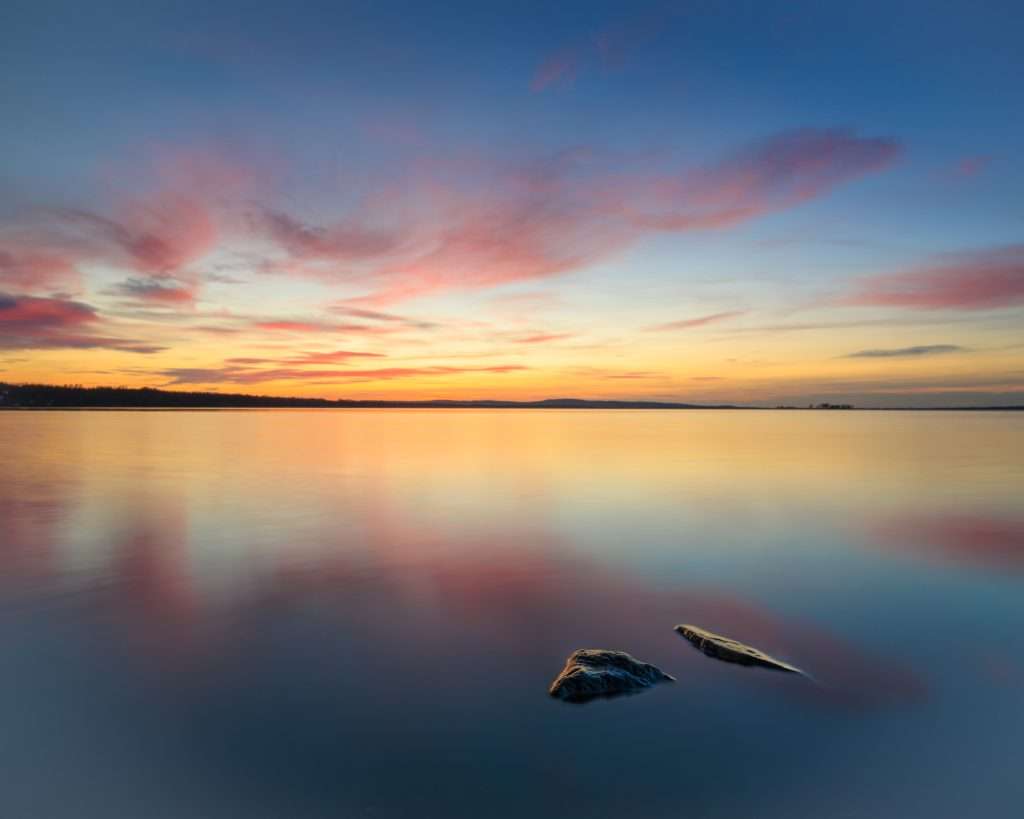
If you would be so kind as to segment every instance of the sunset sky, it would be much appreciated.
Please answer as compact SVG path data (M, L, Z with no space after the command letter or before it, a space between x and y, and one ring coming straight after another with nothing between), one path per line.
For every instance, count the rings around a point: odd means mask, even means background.
M0 381L121 385L348 398L608 398L773 404L839 400L878 406L1024 404L1024 6L1019 2L710 2L644 3L334 2L324 4L145 2L8 2L0 16Z

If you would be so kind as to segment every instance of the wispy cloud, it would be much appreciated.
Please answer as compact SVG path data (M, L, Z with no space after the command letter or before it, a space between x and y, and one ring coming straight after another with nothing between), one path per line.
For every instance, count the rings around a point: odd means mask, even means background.
M555 88L571 88L581 71L596 65L614 69L621 68L629 58L656 38L666 27L675 9L667 5L658 5L639 15L607 25L594 31L546 56L536 68L530 83L531 91L536 93Z
M668 322L651 326L648 330L658 332L691 329L729 320L746 314L744 310L722 312Z
M530 85L531 91L540 92L552 87L563 86L571 86L575 80L584 57L584 50L579 47L567 47L547 56L536 69Z
M97 333L101 321L94 308L87 304L67 299L7 295L0 293L0 349L85 349L102 348L141 353L151 353L159 351L161 347L148 343Z
M220 383L251 384L289 380L308 381L315 378L322 384L325 380L344 381L379 381L418 377L434 377L478 373L504 374L528 369L521 365L500 365L477 367L434 366L418 367L392 367L368 369L346 369L326 370L303 367L278 367L263 369L237 364L225 364L225 366L210 368L168 368L158 373L171 379L164 386L187 384L215 384ZM317 363L304 360L304 364Z
M250 326L255 329L279 333L304 334L338 333L357 334L383 334L391 332L390 328L373 325L354 323L345 323L325 321L311 321L284 319L253 320Z
M159 279L149 279L129 278L115 287L113 292L132 301L148 304L179 305L190 304L194 302L196 297L196 290L194 286L181 284Z
M909 358L938 355L964 351L968 349L961 346L948 344L935 344L886 349L867 349L847 354L844 358Z
M326 260L338 262L380 257L398 249L405 238L399 234L388 230L364 226L354 221L342 222L326 227L305 224L283 212L264 208L253 216L256 228L288 251L292 258L303 260Z
M566 332L555 333L539 333L526 335L513 339L515 343L526 344L538 344L567 339L574 337L575 334Z
M372 309L447 290L472 290L566 274L608 259L653 233L723 229L824 196L842 184L885 168L902 153L898 143L886 139L861 137L850 131L801 129L762 140L711 167L651 174L626 174L595 167L586 151L569 151L520 168L478 167L471 183L450 174L422 182L408 199L421 205L402 225L369 232L358 223L339 222L326 228L300 227L278 217L271 227L263 221L264 238L279 245L290 258L279 270L370 289L365 295L348 300L350 306Z
M857 306L880 306L901 307L916 310L945 310L972 311L1005 308L1024 304L1024 243L947 256L933 264L909 270L875 276L857 282L850 293L838 300L839 304Z
M744 335L771 334L779 334L795 332L808 332L860 328L922 327L967 322L969 318L941 316L916 315L914 316L887 316L876 318L868 318L844 320L830 320L795 322L786 322L747 326L731 329L731 333Z
M34 295L58 285L77 284L81 268L98 265L126 274L127 278L114 292L138 302L183 305L193 302L204 277L192 267L226 239L221 223L224 197L241 189L239 181L246 173L214 158L182 151L153 157L143 176L151 181L136 189L136 174L130 179L132 194L123 189L113 193L106 205L88 209L74 206L44 207L17 214L9 224L0 227L0 283L9 290Z
M67 248L47 248L45 237L6 238L0 233L0 285L20 293L37 293L57 287L67 286L79 277L74 256Z
M709 168L692 170L676 176L650 180L638 187L632 202L627 202L637 223L652 229L674 231L725 228L823 196L842 184L889 166L902 154L902 146L893 139L861 137L849 130L823 130L806 128L782 133L757 143Z
M339 350L320 352L310 352L284 359L286 363L294 364L311 365L336 364L355 358L385 358L385 354L362 351Z
M436 322L379 311L355 307L345 302L328 306L327 312L373 322L380 322L391 325L399 325L412 329L433 329L439 327Z
M92 237L103 241L122 254L132 270L156 276L169 276L201 257L215 245L217 234L213 216L208 206L197 198L170 192L160 192L150 198L128 203L123 221L88 211L68 208L56 210L55 215L65 223L88 231Z
M627 371L629 372L615 373L603 376L608 379L623 380L643 380L661 377L662 374L650 371Z
M624 221L583 172L575 155L562 154L524 167L481 169L482 174L494 183L481 187L478 180L427 185L433 213L426 213L408 231L416 236L412 253L399 259L385 260L366 272L372 292L354 302L374 308L445 290L470 290L551 277L577 270L614 254L635 240L636 229Z
M983 173L989 166L994 157L987 155L971 155L963 158L957 162L953 170L953 174L958 177L965 178L973 178Z
M183 160L160 174L153 188L96 210L70 207L44 209L25 225L0 233L0 279L9 290L38 293L39 282L69 281L80 266L100 264L125 275L117 294L148 305L192 307L205 283L216 280L200 266L213 253L235 253L248 273L302 277L357 291L333 310L371 324L426 327L421 321L400 319L382 307L446 291L475 290L569 274L606 260L657 232L723 229L824 196L842 184L887 167L902 151L896 142L840 130L797 129L759 141L709 167L669 168L641 173L610 165L581 147L515 165L485 160L421 161L400 190L385 178L371 179L364 196L349 197L343 211L317 225L273 205L255 205L238 179L247 175L223 163L193 167Z

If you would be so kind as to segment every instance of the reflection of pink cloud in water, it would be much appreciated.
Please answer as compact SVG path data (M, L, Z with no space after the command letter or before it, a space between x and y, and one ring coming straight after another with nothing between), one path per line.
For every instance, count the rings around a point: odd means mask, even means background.
M52 517L56 509L55 505L41 499L21 499L5 496L0 482L0 518L3 528L3 536L0 540L0 583L8 587L16 587L53 575L57 569L54 558L55 540Z
M927 693L924 682L906 665L861 649L855 645L814 626L784 620L755 605L728 595L695 592L686 594L687 612L693 612L692 619L715 631L748 643L773 655L792 662L806 671L816 683L812 694L829 703L846 707L867 707L916 703L924 699ZM782 676L764 672L782 683L788 682Z
M1005 650L993 647L980 650L976 656L977 666L984 678L992 684L999 687L1015 689L1024 688L1024 662L1017 658L1006 654Z
M1024 572L1024 519L968 512L896 517L874 528L872 533L876 542L889 550L923 555L944 561L999 571Z
M488 655L490 662L518 663L523 658L562 657L578 647L623 648L653 661L672 672L685 663L684 678L707 680L725 674L749 686L781 689L827 706L867 708L919 703L926 695L925 683L903 664L865 650L822 629L782 619L760 606L727 594L687 588L652 588L642 577L581 558L572 545L538 529L455 537L402 522L393 510L376 509L367 538L373 555L372 568L338 551L325 553L322 559L304 564L282 565L267 588L277 601L334 595L343 607L346 588L372 586L376 614L365 616L368 624L376 617L396 624L397 630L415 638L394 648L417 655L425 662L444 654ZM695 653L671 629L683 620L697 622L753 644L807 669L816 683L752 669L728 667Z
M187 514L184 505L179 503L169 507L150 507L142 503L128 515L125 527L116 537L110 565L106 569L108 581L97 588L92 599L99 611L113 616L108 620L116 626L118 638L126 639L130 646L150 660L155 660L161 672L180 671L199 661L213 648L218 636L210 627L215 623L209 603L197 586L193 567L190 562Z
M877 707L915 702L925 696L924 684L907 669L817 628L780 619L758 605L730 595L698 589L653 587L639 576L580 557L572 545L540 529L461 532L438 531L403 519L385 504L364 509L366 529L355 542L330 529L312 537L318 551L305 554L292 543L269 563L236 567L247 579L225 600L198 587L198 572L190 562L190 534L185 506L154 507L141 504L117 541L104 581L92 589L89 597L127 645L163 672L207 669L246 651L261 625L285 621L312 602L338 628L338 636L402 679L412 665L422 669L422 684L451 686L467 696L480 683L541 692L560 659L577 647L603 647L629 650L675 673L683 667L681 678L711 684L726 675L737 684L764 690L779 690L823 704L845 707ZM818 683L720 664L695 652L671 630L675 623L691 621L744 641L805 668ZM439 658L462 669L461 675L437 663ZM40 543L37 531L28 542Z

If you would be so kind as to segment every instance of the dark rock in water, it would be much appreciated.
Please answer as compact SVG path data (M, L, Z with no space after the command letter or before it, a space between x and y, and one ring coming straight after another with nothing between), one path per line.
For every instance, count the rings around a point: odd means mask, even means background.
M691 625L676 625L675 630L706 655L727 662L764 667L792 673L803 674L800 669L772 657L756 649L734 640Z
M638 661L630 655L620 651L593 649L582 649L574 652L568 658L564 667L549 689L550 695L566 701L579 703L600 697L610 697L642 691L664 681L674 681L674 678L652 665Z

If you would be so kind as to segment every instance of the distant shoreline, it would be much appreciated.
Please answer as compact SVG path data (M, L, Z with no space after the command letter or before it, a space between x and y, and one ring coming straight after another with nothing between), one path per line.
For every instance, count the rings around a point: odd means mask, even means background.
M0 383L0 410L113 410L136 411L140 410L301 409L513 409L696 410L773 410L835 412L871 411L1024 411L1024 405L972 407L875 407L825 406L803 407L791 406L759 407L730 404L698 404L671 402L557 398L534 401L472 400L436 400L406 401L298 398L251 395L238 393L184 392L146 388L61 386Z
M199 412L289 410L323 410L328 411L380 409L447 410L496 410L509 409L531 411L554 410L609 411L685 411L732 410L762 412L828 412L806 407L777 407L692 405L622 406L596 406L599 402L582 402L573 406L493 403L481 404L464 403L436 404L431 402L394 404L376 401L372 405L355 402L329 406L210 406L206 405L152 406L113 405L109 406L22 406L0 405L0 413L35 412ZM845 411L854 413L907 412L1024 412L1024 406L1006 406L894 407L856 407Z

